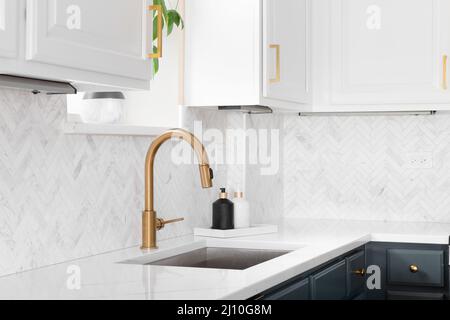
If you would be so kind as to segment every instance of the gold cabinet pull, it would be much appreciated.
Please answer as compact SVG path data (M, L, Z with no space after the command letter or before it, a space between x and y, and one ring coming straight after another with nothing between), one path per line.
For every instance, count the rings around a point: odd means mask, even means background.
M442 84L442 88L443 90L447 90L448 89L447 72L447 67L448 57L447 55L443 55L443 69Z
M354 275L358 275L364 277L366 273L366 271L363 267L362 269L359 269L352 272Z
M409 268L411 273L417 273L419 270L418 266L414 265L411 265Z
M276 50L276 77L268 81L272 84L277 83L281 81L281 60L280 62L281 56L280 58L281 50L280 45L274 44L270 45L270 48Z
M157 44L157 52L155 53L151 53L147 55L148 58L153 59L162 58L163 44L162 32L163 26L163 18L162 5L152 5L148 7L149 11L157 11L158 14L157 19L157 33L158 37ZM153 35L151 33L150 35L151 39L153 39ZM153 44L151 50L153 51Z

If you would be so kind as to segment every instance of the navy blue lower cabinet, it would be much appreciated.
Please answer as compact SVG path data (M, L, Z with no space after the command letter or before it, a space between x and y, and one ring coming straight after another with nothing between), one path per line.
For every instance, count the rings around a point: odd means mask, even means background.
M311 295L313 300L341 300L346 299L347 295L346 281L347 283L346 275L347 273L346 262L347 261L343 260L315 274L310 277L311 285Z
M398 243L380 243L372 242L363 247L356 249L297 276L253 298L255 299L274 300L437 300L450 299L449 258L449 245L412 244ZM373 280L374 273L366 274L369 266L379 268L380 272L377 276L379 288L367 287L367 280Z
M266 291L259 295L253 297L253 299L266 300L322 300L365 299L365 293L364 286L362 282L363 277L356 272L365 269L365 259L364 246L314 268ZM347 278L352 276L352 280Z
M293 283L283 286L272 292L267 293L263 298L265 300L310 300L310 286L309 279L304 279L299 281L294 281Z
M365 252L366 251L362 250L346 258L347 262L347 297L350 299L359 299L365 294L366 284L366 269Z
M380 278L381 289L367 290L367 298L371 300L437 300L448 299L449 295L449 269L448 271L449 258L448 245L417 244L387 243L369 243L366 247L366 256L368 265L375 265L379 266L381 271Z

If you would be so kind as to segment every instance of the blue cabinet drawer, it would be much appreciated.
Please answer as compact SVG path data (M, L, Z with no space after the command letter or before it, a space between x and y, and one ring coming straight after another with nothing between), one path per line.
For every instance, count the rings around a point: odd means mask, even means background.
M313 300L341 300L346 299L347 294L346 283L346 275L347 271L346 266L346 262L347 261L343 260L311 276L311 296Z
M310 283L308 279L305 279L301 281L295 282L277 290L276 292L270 293L264 296L264 300L310 300Z
M389 249L387 252L387 279L389 284L394 285L420 286L439 287L444 287L444 251L440 250L420 250L398 249Z

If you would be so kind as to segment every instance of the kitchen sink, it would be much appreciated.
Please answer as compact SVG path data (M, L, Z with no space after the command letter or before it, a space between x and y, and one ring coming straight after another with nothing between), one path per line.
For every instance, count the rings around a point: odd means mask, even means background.
M236 248L208 246L193 248L185 250L152 255L152 254L135 259L122 262L129 264L135 264L157 266L183 267L198 268L219 269L240 270L244 270L257 265L279 257L289 253L293 250L262 249L252 248Z
M211 247L207 247L157 261L149 263L147 264L149 265L185 267L202 268L225 269L243 270L281 256L290 252L290 251L263 250L255 249L218 248Z

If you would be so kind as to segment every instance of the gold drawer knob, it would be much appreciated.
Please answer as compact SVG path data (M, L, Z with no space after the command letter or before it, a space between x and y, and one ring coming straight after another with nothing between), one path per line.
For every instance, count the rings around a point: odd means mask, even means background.
M417 273L419 270L418 266L414 265L411 265L409 268L412 273Z

